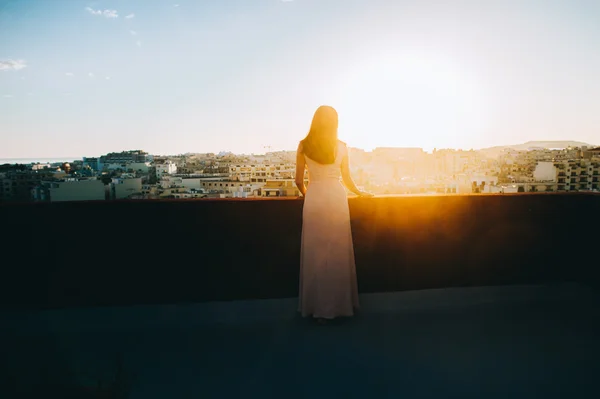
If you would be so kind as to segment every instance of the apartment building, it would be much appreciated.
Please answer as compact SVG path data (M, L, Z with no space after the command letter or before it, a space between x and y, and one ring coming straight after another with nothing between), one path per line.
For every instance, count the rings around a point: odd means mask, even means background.
M151 166L152 165L148 162L134 162L130 163L126 163L126 170L128 171L132 171L136 173L145 174L149 173Z
M170 161L166 161L165 163L155 165L155 170L156 176L159 180L160 179L165 175L171 175L177 173L177 168L176 164Z
M235 180L219 177L207 177L189 178L174 176L163 176L159 183L162 190L179 188L181 193L195 190L199 193L216 194L221 194L228 195L241 190L251 196L258 195L259 190L265 183L261 183Z
M33 200L32 196L32 192L44 179L53 178L55 177L56 169L47 169L43 170L11 170L4 172L0 175L0 201L13 202L28 202ZM64 175L64 172L60 171L60 175Z
M575 190L579 191L596 190L600 190L600 160L594 161L581 159L559 163L557 167L558 175L558 190L560 190L564 180L564 187L566 191L571 191Z
M257 195L258 191L264 186L264 183L252 182L241 182L236 180L220 179L216 178L214 179L203 179L201 182L201 188L208 193L217 194L230 194L234 192L238 192L242 187L243 192L247 192L250 195Z
M195 189L199 190L202 186L201 181L203 180L200 178L188 178L180 176L167 175L163 175L161 179L158 183L162 188L177 187L184 187L190 189Z
M99 162L102 164L118 164L137 163L141 163L152 162L153 158L151 155L146 152L139 150L133 150L131 151L124 151L116 153L109 153L100 157Z
M229 167L229 179L233 181L249 182L254 183L265 183L270 179L293 179L295 175L295 163L280 163L276 164L272 163L265 163L263 164L231 164Z
M124 199L142 193L142 178L113 178L110 188L111 190L111 199Z
M577 159L575 160L570 160L550 162L538 162L534 172L534 177L536 182L551 182L556 183L556 191L577 191L600 190L600 160L592 159Z
M38 187L37 192L45 192L39 200L49 199L51 202L72 201L106 200L107 195L107 188L101 180L93 179L78 179L71 178L58 181L43 182L41 186L45 187L46 191L40 190ZM47 195L48 198L43 197Z

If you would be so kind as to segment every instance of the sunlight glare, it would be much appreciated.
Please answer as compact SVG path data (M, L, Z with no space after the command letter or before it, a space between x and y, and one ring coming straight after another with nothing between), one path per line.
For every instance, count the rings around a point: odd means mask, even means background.
M484 119L484 105L475 79L469 76L447 60L431 57L385 55L364 62L356 66L340 77L336 104L341 117L340 122L341 135L351 144L368 150L378 146L417 146L429 150L444 143L459 142L466 136L477 135Z

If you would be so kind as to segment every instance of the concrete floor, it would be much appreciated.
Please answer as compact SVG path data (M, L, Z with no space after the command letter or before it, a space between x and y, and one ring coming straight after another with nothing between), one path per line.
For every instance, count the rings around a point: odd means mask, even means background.
M76 380L79 384L93 386L98 379L111 377L119 353L123 358L125 371L133 374L130 398L400 398L567 398L598 397L600 362L600 298L597 292L579 285L483 287L361 295L362 310L356 317L327 326L319 326L296 315L296 299L121 308L77 309L27 313L0 311L0 373L6 381L0 398L20 397L13 393L40 380L40 370L52 381ZM75 374L68 378L68 368Z

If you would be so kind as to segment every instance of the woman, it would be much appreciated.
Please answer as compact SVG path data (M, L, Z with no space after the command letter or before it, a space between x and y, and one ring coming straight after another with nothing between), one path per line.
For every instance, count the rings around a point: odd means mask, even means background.
M295 183L304 197L300 276L299 309L303 317L312 316L322 323L339 316L353 316L354 310L359 305L353 243L351 231L349 210L346 191L340 181L340 176L345 186L354 193L360 196L372 196L359 190L351 178L349 168L348 152L346 144L338 140L338 114L331 106L321 106L315 112L309 133L299 144L297 151ZM309 179L308 189L304 184L305 167L308 167Z

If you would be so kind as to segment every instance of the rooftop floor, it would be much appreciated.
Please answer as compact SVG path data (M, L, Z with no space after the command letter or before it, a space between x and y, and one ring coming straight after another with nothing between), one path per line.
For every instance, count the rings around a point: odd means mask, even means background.
M114 363L118 354L123 355L125 371L136 373L129 398L319 398L323 397L358 398L467 397L490 398L572 398L596 397L600 367L600 297L597 291L575 284L461 288L360 295L362 308L357 317L321 327L296 315L296 299L241 301L182 305L56 310L40 312L0 311L0 374L8 379L35 379L36 371L50 365L51 380L65 379L67 366L75 370L81 384L95 385L97 378L107 378L115 369ZM11 399L10 394L0 392L0 397Z

